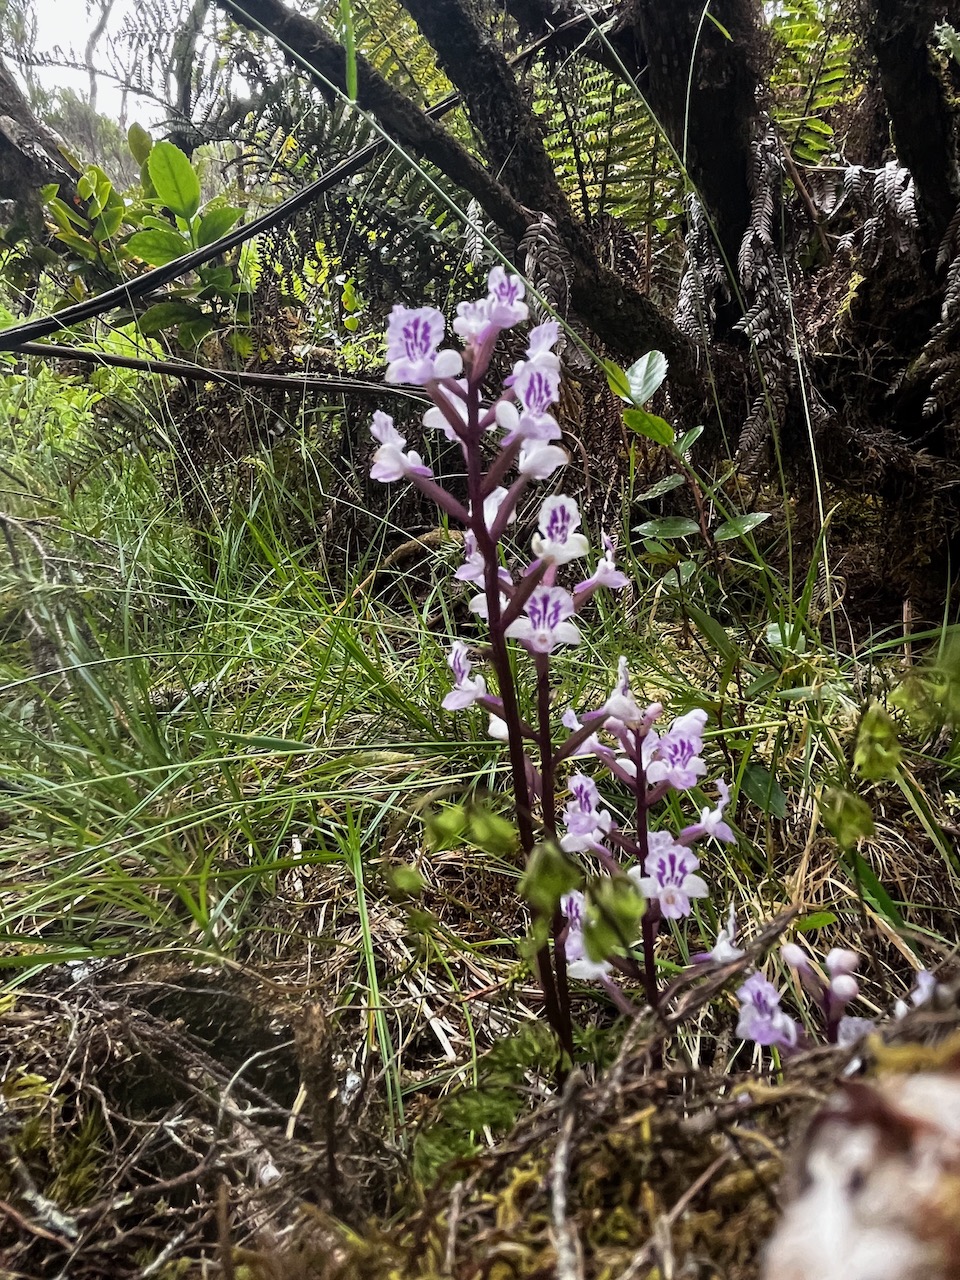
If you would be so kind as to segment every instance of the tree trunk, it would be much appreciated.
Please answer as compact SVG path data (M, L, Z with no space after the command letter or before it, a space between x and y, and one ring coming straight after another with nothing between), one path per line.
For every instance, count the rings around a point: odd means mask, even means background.
M881 86L892 125L897 156L914 178L921 221L928 249L937 250L960 199L956 126L947 102L944 85L933 64L930 46L936 21L943 15L943 5L929 0L871 0L865 15L868 42L878 65Z

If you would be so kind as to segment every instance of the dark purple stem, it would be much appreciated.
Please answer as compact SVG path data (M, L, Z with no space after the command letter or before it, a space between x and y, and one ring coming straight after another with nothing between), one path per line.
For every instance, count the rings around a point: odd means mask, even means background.
M660 912L657 903L648 906L641 920L641 931L643 950L643 970L645 995L647 1002L652 1009L656 1010L659 1003L659 995L655 956L655 945L660 923Z
M535 840L530 794L526 774L522 719L520 715L500 606L499 558L497 540L487 528L483 513L483 477L480 447L480 388L471 381L467 402L468 420L464 435L470 508L469 525L484 563L484 585L488 611L492 665L497 677L500 697L508 733L508 748L517 812L517 823L521 846L527 857L533 852ZM572 1058L574 1053L568 995L561 1004L548 945L538 951L537 966L547 1017L565 1051ZM556 917L551 923L551 934L556 937Z

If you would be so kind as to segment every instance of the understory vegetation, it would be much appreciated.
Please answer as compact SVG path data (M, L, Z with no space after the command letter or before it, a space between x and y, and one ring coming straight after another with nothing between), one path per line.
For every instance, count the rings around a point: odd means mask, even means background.
M954 1025L960 873L960 634L956 630L959 221L955 113L960 43L949 6L792 0L773 5L448 0L149 4L91 53L154 100L125 132L74 95L42 90L26 4L7 0L0 113L34 134L13 159L0 149L0 1008L0 1271L5 1277L181 1277L759 1277L791 1142L843 1072L930 1065ZM416 369L396 327L428 314L440 327ZM669 830L682 865L671 883L643 863ZM666 741L683 737L698 765L689 777L666 765ZM913 90L895 83L899 40L921 59ZM541 629L526 603L540 591L567 611ZM509 320L462 308L493 305L512 288ZM594 825L569 821L577 786ZM943 154L917 146L918 118Z

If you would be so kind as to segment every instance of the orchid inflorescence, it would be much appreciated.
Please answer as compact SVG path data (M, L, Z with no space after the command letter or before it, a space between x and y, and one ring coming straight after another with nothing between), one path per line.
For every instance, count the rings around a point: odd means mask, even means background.
M487 297L458 304L453 330L464 343L463 352L441 347L447 326L437 308L394 306L387 329L387 382L422 385L433 402L422 421L461 448L466 466L466 502L444 487L383 411L374 412L371 433L377 443L370 476L385 483L407 478L463 529L464 558L454 577L479 589L469 607L490 629L488 655L497 691L474 668L466 642L453 640L447 658L453 682L441 705L454 713L477 705L487 714L489 735L507 743L520 841L534 884L540 857L548 890L528 895L534 908L538 971L547 1013L564 1049L573 1053L567 978L601 982L621 1010L634 1009L614 977L641 980L648 1003L656 1009L660 996L653 948L661 923L691 916L694 901L709 895L693 845L702 839L735 840L724 814L730 799L725 781L717 781L718 802L677 834L649 827L650 812L670 794L700 786L708 771L702 756L706 711L691 709L660 733L661 703L642 706L633 692L626 659L621 656L611 692L601 707L579 715L569 706L555 726L549 668L554 650L583 640L576 620L598 589L619 590L628 584L609 536L591 574L565 586L557 575L590 553L576 500L561 493L548 496L540 506L530 560L517 575L507 569L503 538L530 483L548 480L569 461L553 409L560 394L559 324L549 320L529 330L526 350L493 402L484 401L483 387L499 334L529 319L523 280L496 266L489 274ZM845 1012L858 993L856 952L834 948L818 970L798 945L789 943L781 954L822 1015L826 1040L853 1044L875 1025ZM781 993L763 974L753 971L738 989L740 1038L787 1053L807 1043L804 1031L780 1006ZM585 760L596 761L632 797L633 819L628 829L604 805L595 779L579 769L565 777L566 801L559 809L560 771ZM741 963L746 953L736 945L737 925L732 907L712 949L692 956L693 965ZM521 645L533 660L533 716L525 719L507 641ZM913 1007L931 999L937 982L922 972L910 999ZM592 858L596 874L585 885L581 862ZM642 968L632 954L639 934ZM540 836L534 824L534 803L538 803Z
M561 493L548 496L540 506L529 562L516 576L506 568L502 540L530 483L550 479L569 460L553 410L560 394L559 325L551 320L530 329L524 358L517 362L495 401L484 401L483 386L500 332L528 320L524 281L497 266L489 273L487 297L458 304L453 330L464 342L463 352L443 347L445 319L437 308L394 306L387 330L387 380L424 386L432 402L423 423L461 446L466 468L466 503L442 485L385 413L375 412L371 431L377 444L370 475L385 482L407 479L464 529L464 559L454 576L479 588L469 607L490 628L489 663L496 681L495 692L474 668L467 643L454 639L447 659L454 683L441 704L450 712L477 706L488 715L490 735L508 744L520 842L529 859L539 847L551 847L564 861L568 892L555 894L536 961L548 1015L566 1048L571 1047L567 976L602 981L622 1008L629 1005L611 975L643 978L648 1002L658 1002L653 945L661 921L682 919L708 891L691 846L702 838L734 839L723 815L730 793L721 781L719 802L678 835L648 828L648 815L668 793L698 786L708 770L701 754L706 711L688 711L661 734L654 728L664 710L658 703L641 707L632 691L626 660L621 658L612 691L604 705L580 717L568 707L559 726L552 724L551 657L560 646L578 646L582 638L577 619L598 589L619 590L628 585L611 539L604 535L602 552L590 574L566 577L569 567L590 554L576 500ZM570 798L558 813L559 770L591 757L631 793L635 815L630 833L604 808L595 781L584 772L572 772L566 783ZM518 642L533 660L535 715L525 719L508 652L508 641ZM586 895L574 886L583 879L573 855L594 859L598 876ZM630 912L643 938L643 972L631 954ZM617 887L616 901L634 905L613 915L618 926L610 933L610 884ZM539 802L540 841L534 825L534 802Z

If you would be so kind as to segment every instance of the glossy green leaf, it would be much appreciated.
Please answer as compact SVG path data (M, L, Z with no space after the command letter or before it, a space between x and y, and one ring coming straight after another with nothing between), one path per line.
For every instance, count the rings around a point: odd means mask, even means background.
M652 501L679 487L684 484L684 477L680 475L670 475L657 482L638 495L635 501L642 502Z
M129 126L127 133L127 140L130 151L138 165L143 165L146 161L154 144L151 134L139 124L135 122Z
M130 252L150 265L157 266L164 265L173 261L189 252L191 247L188 241L177 232L173 230L148 229L134 234L127 243L127 247Z
M758 512L738 516L726 521L717 528L714 533L714 539L718 542L740 538L751 531L769 518L770 513Z
M197 236L198 247L203 247L212 244L226 234L236 223L241 215L242 210L233 206L221 206L204 213L200 220Z
M201 195L199 180L187 156L173 144L167 141L160 141L153 146L147 159L147 166L158 197L175 215L188 220L194 216L199 208Z
M685 433L677 443L676 450L681 456L686 457L704 432L704 426L698 425Z
M629 409L624 412L624 423L632 431L662 445L669 446L673 444L675 439L675 434L672 427L664 419L640 409Z
M608 385L615 395L629 403L631 399L631 391L626 372L614 360L603 360L602 364L607 376Z
M665 517L660 519L648 521L636 527L635 532L644 538L665 539L676 539L699 534L699 527L693 520L683 517Z
M102 215L96 221L93 228L93 239L99 243L115 235L121 224L124 211L122 206L113 205L105 209Z
M629 391L629 396L634 405L640 406L650 399L665 379L668 368L666 356L658 350L653 350L638 359L625 373Z
M146 336L151 336L178 325L202 318L203 313L197 308L181 301L169 301L156 304L147 309L138 319L140 331Z

